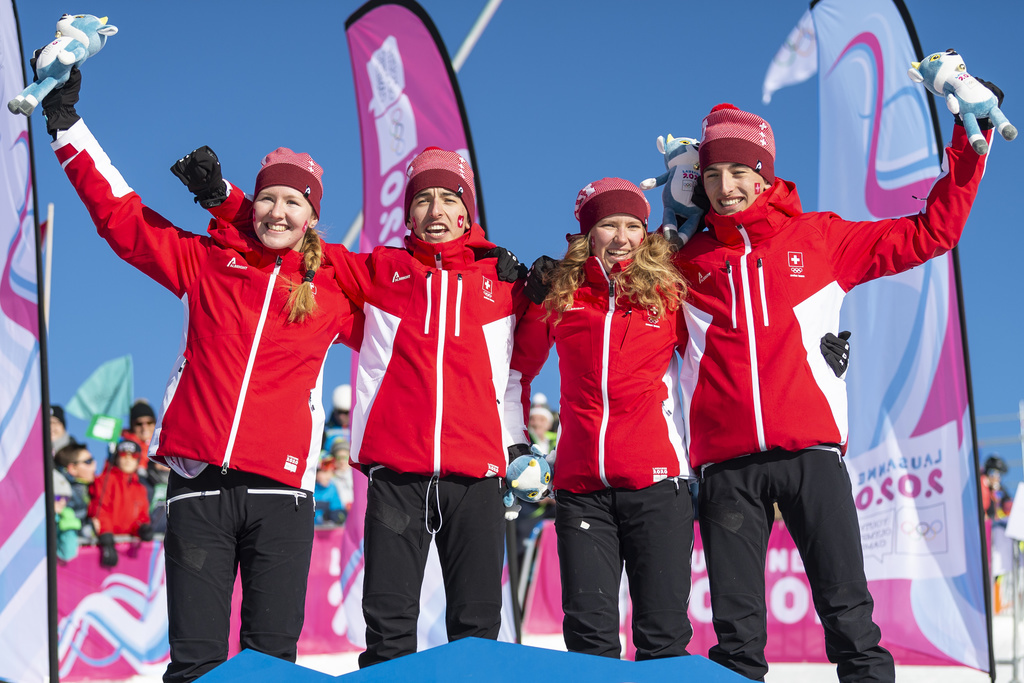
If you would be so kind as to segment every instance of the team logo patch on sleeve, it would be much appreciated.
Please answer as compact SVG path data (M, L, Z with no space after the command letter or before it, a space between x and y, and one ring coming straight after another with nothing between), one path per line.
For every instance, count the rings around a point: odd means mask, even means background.
M493 281L485 276L482 279L482 291L484 298L490 301L494 302L493 295Z

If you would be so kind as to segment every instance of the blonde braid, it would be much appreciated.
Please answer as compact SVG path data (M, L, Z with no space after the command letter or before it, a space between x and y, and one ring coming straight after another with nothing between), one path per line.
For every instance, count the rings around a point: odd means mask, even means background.
M287 306L289 310L288 322L300 322L316 311L317 306L312 283L313 276L321 265L323 252L321 240L315 228L309 227L304 234L301 248L305 273L303 280L298 286L291 288Z

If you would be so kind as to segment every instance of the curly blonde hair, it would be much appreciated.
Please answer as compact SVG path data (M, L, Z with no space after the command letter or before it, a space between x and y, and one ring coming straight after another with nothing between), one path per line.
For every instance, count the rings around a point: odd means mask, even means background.
M297 286L292 282L285 282L290 291L287 305L289 310L287 322L301 322L317 310L317 304L313 292L312 277L320 267L323 255L322 243L318 232L313 227L309 227L304 234L300 250L303 255L303 268L305 275L301 283Z
M611 276L616 284L616 297L623 297L635 306L652 310L659 316L678 308L687 292L686 280L671 262L671 255L674 250L670 242L658 233L648 234L633 252L631 261L621 272ZM584 282L584 264L593 255L588 235L578 235L571 239L565 256L544 279L550 288L544 304L549 316L555 316L555 325L561 320L562 312L571 306L576 292Z

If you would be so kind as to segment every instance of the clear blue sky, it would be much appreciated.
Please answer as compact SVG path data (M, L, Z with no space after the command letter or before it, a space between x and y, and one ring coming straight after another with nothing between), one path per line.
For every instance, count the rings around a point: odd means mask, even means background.
M636 181L664 170L654 139L663 134L699 137L701 119L714 104L727 101L766 117L774 128L778 150L776 174L797 183L806 210L817 208L817 92L813 81L778 92L769 106L760 104L761 84L771 58L807 7L807 2L734 0L714 3L504 0L459 77L474 140L491 239L514 250L527 263L542 253L563 254L565 233L575 229L572 211L577 190L596 177L619 176ZM80 113L123 175L148 205L184 228L204 232L206 216L167 168L180 156L205 143L219 153L227 178L250 189L263 154L281 145L310 153L325 168L322 219L329 240L340 242L361 206L362 188L358 125L344 22L358 2L182 2L174 5L122 0L73 7L51 0L22 0L17 3L25 54L48 41L63 11L105 13L120 32L86 65ZM39 114L33 118L38 203L57 205L49 349L51 400L63 404L99 363L129 353L134 357L136 394L158 404L182 334L182 306L174 296L119 260L97 234L51 152ZM1024 241L1019 208L1024 141L997 141L960 250L977 415L1013 414L1024 395L1024 365L1018 360L1024 339L1019 258ZM971 72L1001 86L1008 96L1003 111L1024 130L1024 87L1018 43L1024 4L1016 0L969 4L947 0L906 0L926 54L953 46L964 55ZM486 0L424 0L423 4L454 55ZM349 379L349 353L337 346L326 363L325 391ZM557 402L557 373L554 357L535 386ZM981 437L1016 432L1017 424L981 425ZM1006 445L999 452L1019 464L1020 448ZM951 115L940 114L944 138L950 137ZM71 418L69 431L81 437L86 425ZM660 204L660 189L648 193L652 206Z

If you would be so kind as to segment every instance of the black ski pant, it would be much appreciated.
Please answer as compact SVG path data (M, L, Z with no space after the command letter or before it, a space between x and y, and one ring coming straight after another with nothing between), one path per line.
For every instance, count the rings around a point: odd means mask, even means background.
M187 479L171 471L167 496L167 530L164 543L168 606L168 623L171 660L163 677L164 683L192 681L228 659L231 602L236 573L240 573L242 588L240 646L294 662L304 617L304 606L313 539L314 502L311 492L289 487L266 477L232 470L222 475L219 468L210 465L194 479Z
M736 458L704 468L699 494L700 526L707 568L714 627L719 642L709 652L710 659L751 679L762 681L769 668L764 653L767 637L765 590L765 564L769 535L774 519L773 503L777 503L802 559L811 589L814 606L824 628L826 656L836 665L840 682L896 680L892 656L878 644L882 633L872 619L873 603L865 577L859 524L849 474L836 446L792 452L778 449Z
M628 580L633 612L632 626L637 661L684 655L693 632L687 614L690 586L690 561L693 543L693 504L685 481L673 478L639 490L612 488L584 494L559 491L556 496L556 532L562 586L563 634L568 651L616 658L620 657L618 596L623 566Z
M505 521L500 478L438 477L398 473L384 467L374 467L369 474L364 535L363 613L366 624L366 650L358 657L361 668L416 652L420 595L431 539L435 542L441 567L446 600L446 629L449 642L469 636L497 640L501 623L501 579L503 570Z

